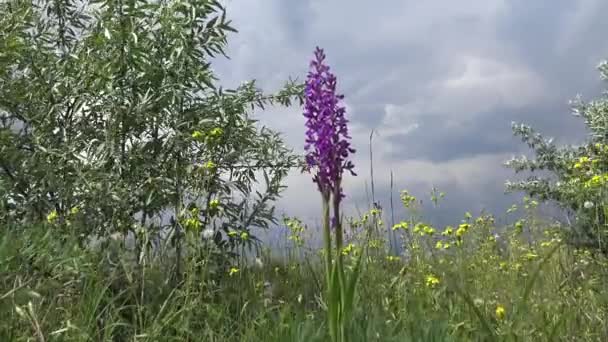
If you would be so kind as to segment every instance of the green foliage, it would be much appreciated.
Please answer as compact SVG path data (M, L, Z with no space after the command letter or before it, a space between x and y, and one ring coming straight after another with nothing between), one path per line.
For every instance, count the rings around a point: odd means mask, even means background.
M90 236L107 236L116 232L135 235L139 248L147 248L141 241L155 241L169 229L179 257L182 253L181 242L188 229L197 237L203 229L212 230L212 240L225 251L256 242L251 230L275 222L272 204L283 189L282 181L290 168L298 164L298 160L283 144L279 134L257 125L247 112L277 103L288 106L302 95L302 86L290 80L276 95L263 95L252 80L231 91L218 86L210 63L213 57L223 55L228 33L235 31L219 2L214 0L170 1L138 1L104 0L87 3L70 0L49 0L35 1L7 0L0 2L0 175L0 223L19 222L26 226L46 221L57 233L78 236L83 246ZM253 191L261 176L265 185Z
M33 227L26 230L11 230L0 239L0 340L13 341L37 340L54 341L124 340L171 341L327 341L325 292L323 257L308 254L305 259L266 255L263 264L240 264L235 274L216 267L206 258L186 258L183 285L175 288L166 278L168 260L162 253L146 256L146 262L139 266L134 263L134 253L120 246L122 240L114 240L101 250L82 248L75 236L59 241L51 230ZM608 337L605 320L608 315L606 257L561 243L560 228L535 219L531 206L524 218L522 232L497 226L491 215L465 217L463 221L469 227L458 237L454 230L449 234L430 234L423 229L410 235L412 248L403 256L388 255L388 241L372 242L367 235L354 234L346 242L351 248L343 255L346 268L356 268L362 258L367 266L358 270L357 301L350 309L349 341L553 341L560 340L601 341ZM371 229L373 222L358 219L355 224ZM449 249L436 248L437 240L452 244ZM376 253L363 253L364 249L373 249Z
M533 172L542 171L545 176L532 175L521 181L507 183L507 188L512 191L524 191L529 195L544 201L554 201L574 219L568 239L573 244L586 246L599 250L608 255L608 94L604 94L600 99L585 104L580 98L573 102L574 114L583 118L589 132L589 139L584 145L576 147L569 146L563 147L556 146L551 139L546 139L530 127L523 124L513 124L513 132L535 152L535 159L529 159L525 156L508 161L506 165L517 173L526 171ZM608 65L604 61L599 68L602 78L608 79Z

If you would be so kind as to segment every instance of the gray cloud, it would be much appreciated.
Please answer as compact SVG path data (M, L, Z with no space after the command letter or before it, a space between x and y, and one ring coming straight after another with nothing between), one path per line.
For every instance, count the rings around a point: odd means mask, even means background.
M354 159L361 176L346 179L350 210L366 203L365 190L369 165L367 151L370 130L375 129L380 133L374 140L377 193L388 191L389 170L394 170L399 180L398 186L411 188L425 195L434 183L449 194L438 217L481 208L501 210L515 197L503 196L503 180L513 175L500 164L512 155L526 152L525 147L511 134L510 121L525 121L563 143L576 143L585 137L582 123L569 115L568 100L581 92L587 99L599 94L600 84L595 65L608 54L608 47L603 36L608 26L602 15L608 11L608 2L601 0L574 1L564 0L472 0L464 2L392 0L379 3L364 1L322 1L244 0L226 2L229 16L240 33L230 37L228 53L232 60L218 60L214 68L227 86L235 86L241 81L255 78L266 91L276 90L289 76L305 77L313 49L318 45L326 49L328 61L339 80L339 91L345 94L354 145L359 150ZM287 213L313 219L318 211L318 197L308 176L295 173L288 179L289 189L279 206ZM299 107L254 113L261 122L284 133L287 142L298 151L302 151L303 121ZM379 196L387 207L387 195Z

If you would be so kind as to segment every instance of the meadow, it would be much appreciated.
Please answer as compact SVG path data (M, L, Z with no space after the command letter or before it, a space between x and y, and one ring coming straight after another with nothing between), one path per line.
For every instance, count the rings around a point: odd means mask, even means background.
M581 146L557 146L525 124L513 124L513 132L535 153L506 162L507 166L528 177L506 185L523 196L506 213L464 213L447 226L432 226L421 204L438 205L445 195L434 188L428 196L401 190L395 212L386 212L372 202L363 214L346 218L339 209L351 194L342 194L342 176L372 165L352 165L346 110L322 49L316 48L305 83L290 80L275 94L264 94L252 80L234 89L222 89L210 66L214 58L224 55L228 34L235 32L220 2L212 0L129 1L109 0L82 3L69 0L0 0L0 153L0 341L560 341L608 341L608 103L605 95L595 101L574 103L574 110L584 120L590 134ZM277 217L274 207L286 185L286 175L295 168L309 173L320 193L319 228L294 217ZM303 107L305 156L286 147L281 134L261 125L250 115L253 110L277 105ZM279 252L255 235L261 228L285 237ZM570 220L560 222L538 210L548 203ZM599 65L601 77L608 80L608 62Z
M236 261L228 268L216 266L205 258L185 260L184 280L175 287L168 276L173 259L159 255L147 255L137 264L135 254L123 248L123 240L110 240L100 252L80 248L77 241L68 237L59 242L50 226L42 225L23 233L9 232L4 234L0 248L2 283L0 336L6 341L86 341L90 340L203 341L327 341L322 259L318 252L306 249L306 229L298 220L288 219L282 228L290 231L291 257L276 258L262 248L257 259ZM353 232L343 252L348 264L357 253L366 253L351 325L355 341L471 341L475 340L514 341L601 341L608 335L605 319L608 304L606 258L589 250L573 248L562 243L559 227L535 216L536 201L528 200L512 210L524 211L523 218L498 234L491 215L476 217L466 216L441 232L415 219L397 224L396 230L407 242L407 257L388 253L387 241L367 233L383 227L380 211L373 210L349 224L348 230ZM405 198L405 205L412 208L416 203Z

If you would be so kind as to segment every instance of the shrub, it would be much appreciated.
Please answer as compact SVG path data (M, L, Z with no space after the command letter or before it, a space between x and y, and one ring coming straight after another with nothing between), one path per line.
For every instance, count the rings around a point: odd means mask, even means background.
M518 172L527 171L531 172L544 171L546 176L531 175L525 180L507 183L507 189L523 191L532 196L544 201L552 201L558 204L573 220L572 228L569 232L569 240L572 244L590 246L608 255L608 94L604 94L600 99L586 103L579 99L573 101L574 114L583 118L589 131L589 137L586 143L577 147L570 146L562 147L556 146L552 139L547 139L525 124L513 124L514 134L520 137L535 153L535 159L529 159L525 156L508 161L506 165ZM598 66L603 80L608 79L608 65L606 61Z

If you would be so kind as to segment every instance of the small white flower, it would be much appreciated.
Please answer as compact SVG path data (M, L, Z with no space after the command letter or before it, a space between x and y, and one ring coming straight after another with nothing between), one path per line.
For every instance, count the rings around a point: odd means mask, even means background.
M556 182L555 186L557 187L561 187L562 186L562 182L558 182L560 181Z
M255 258L255 263L257 267L261 268L263 267L263 263L261 259L258 257Z
M214 235L214 231L212 230L213 229L207 228L202 231L202 237L205 239L209 239Z
M590 201L586 201L585 203L584 201L584 208L589 209L593 208L594 207L594 203Z

